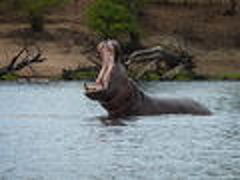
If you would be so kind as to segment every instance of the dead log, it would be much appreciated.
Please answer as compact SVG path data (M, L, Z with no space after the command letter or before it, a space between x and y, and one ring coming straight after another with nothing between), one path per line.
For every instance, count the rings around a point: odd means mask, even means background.
M192 60L193 56L186 52L185 51L177 53L171 52L168 50L160 46L157 46L152 48L141 50L139 50L134 52L129 56L127 61L125 64L128 66L133 63L138 63L155 60L164 61L171 67L173 67L180 64L192 64Z
M7 74L16 72L23 69L27 67L31 67L32 64L41 63L45 61L47 59L42 57L42 54L39 48L35 48L37 49L34 51L26 47L25 47L21 49L17 55L12 58L9 64L1 68L0 69L0 76L6 75Z
M128 58L125 64L131 69L131 66L133 66L133 64L143 63L146 65L140 70L141 71L134 74L137 74L137 79L141 78L146 72L151 71L150 67L158 67L159 71L163 72L162 75L161 79L170 79L176 75L180 70L185 70L191 72L192 72L192 70L195 66L193 60L193 56L191 55L186 51L181 49L182 50L178 52L174 52L160 46L157 46L152 48L141 50L136 51L131 54ZM161 66L158 65L162 63L166 65L165 67L161 69Z
M161 76L161 79L168 80L172 79L182 72L183 70L184 72L185 66L186 65L182 64L180 65L179 65L175 67L169 71L168 71Z
M140 79L145 73L146 72L152 69L151 68L151 67L156 65L156 60L150 62L140 70L139 71L136 76L135 78L138 79Z

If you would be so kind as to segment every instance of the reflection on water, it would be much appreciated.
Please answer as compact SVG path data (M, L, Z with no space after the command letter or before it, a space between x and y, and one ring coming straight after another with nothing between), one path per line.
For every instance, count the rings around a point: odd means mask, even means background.
M106 112L96 103L87 99L84 95L82 82L68 83L60 82L60 83L38 84L0 84L0 180L20 180L24 179L45 180L64 180L69 179L74 180L85 179L89 180L110 179L124 180L128 179L133 180L169 180L190 179L203 180L222 179L240 179L240 82L193 82L189 83L169 82L162 83L158 82L146 83L142 86L146 91L157 96L186 97L194 98L207 106L214 112L213 116L206 117L186 115L168 115L148 117L137 117L126 120L122 119L116 121L106 118Z

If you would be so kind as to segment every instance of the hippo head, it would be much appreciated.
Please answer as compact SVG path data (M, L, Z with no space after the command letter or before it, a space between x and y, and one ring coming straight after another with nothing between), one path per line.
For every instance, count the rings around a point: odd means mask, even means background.
M104 101L110 98L114 94L115 94L119 86L124 86L124 84L122 84L127 77L124 66L120 63L120 58L121 50L120 46L118 42L114 40L107 40L98 44L97 49L101 62L101 69L94 83L85 84L85 92L86 96L93 100Z

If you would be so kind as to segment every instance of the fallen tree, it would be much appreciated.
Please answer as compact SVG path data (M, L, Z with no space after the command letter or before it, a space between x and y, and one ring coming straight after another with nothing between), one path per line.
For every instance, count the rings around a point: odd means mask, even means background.
M11 59L9 64L4 66L0 68L0 77L9 74L14 73L23 69L27 67L32 68L31 64L41 63L45 61L47 59L42 57L42 54L39 48L33 48L36 49L30 48L24 47Z
M132 71L136 79L141 79L144 75L145 73L149 72L149 71L158 73L160 77L160 79L164 80L167 79L173 79L180 73L184 71L184 72L188 72L191 74L193 73L193 69L195 65L193 61L193 56L189 54L186 50L181 49L181 50L175 52L161 46L157 46L155 47L136 51L131 54L127 59L127 60L125 64L127 65L129 70Z

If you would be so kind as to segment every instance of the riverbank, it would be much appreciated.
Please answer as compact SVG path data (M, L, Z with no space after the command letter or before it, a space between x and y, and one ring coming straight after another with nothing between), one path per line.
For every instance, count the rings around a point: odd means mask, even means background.
M141 21L142 43L147 47L151 47L157 45L167 45L180 46L193 54L196 67L193 72L207 79L229 79L240 80L240 50L239 37L240 31L239 14L235 16L223 16L224 7L215 6L193 7L158 5L154 4L146 7L140 20ZM14 20L14 16L6 18L3 15L0 19L0 67L5 66L24 44L37 44L42 50L43 56L47 58L46 62L34 65L30 68L26 68L22 71L18 72L16 77L47 79L62 79L63 71L93 67L94 66L88 59L85 53L83 53L91 40L92 34L86 27L83 20L72 13L70 8L65 9L47 17L46 32L39 34L33 34L29 33L28 26L24 21L18 20ZM72 75L72 79L76 79L93 78L94 73L81 73L77 72L77 75ZM195 78L193 77L185 77L181 75L177 80L185 80ZM147 79L153 79L157 80L158 78L155 74L151 74Z

